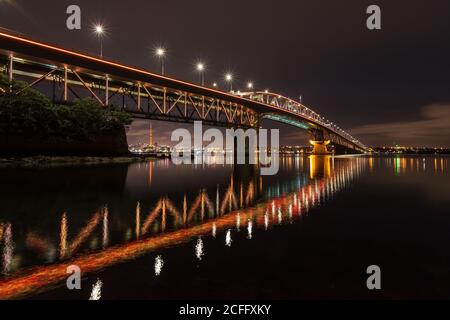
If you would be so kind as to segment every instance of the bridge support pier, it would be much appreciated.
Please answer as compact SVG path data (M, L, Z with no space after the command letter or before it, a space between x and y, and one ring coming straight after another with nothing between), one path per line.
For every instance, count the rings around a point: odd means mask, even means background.
M310 143L313 147L312 155L326 155L331 153L327 150L327 146L330 142L329 140L319 141L315 141L311 140Z
M313 150L312 154L315 155L324 155L329 154L331 153L327 150L327 146L330 142L330 140L326 139L325 138L325 134L323 130L322 130L315 129L310 131L312 137L309 143L313 146Z

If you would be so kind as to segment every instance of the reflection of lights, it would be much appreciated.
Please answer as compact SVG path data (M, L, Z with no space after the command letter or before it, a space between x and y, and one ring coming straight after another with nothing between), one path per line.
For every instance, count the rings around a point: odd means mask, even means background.
M54 259L56 251L52 243L51 243L46 239L41 237L33 232L28 232L26 236L26 238L25 242L27 247L37 252L42 256L45 257L47 262L50 263L54 261Z
M199 237L196 244L195 249L195 253L196 257L200 260L202 260L202 256L204 255L204 248L202 239Z
M281 208L282 207L278 208L278 223L281 224L282 222L282 213Z
M103 238L102 240L103 248L107 247L109 242L109 231L108 226L109 212L107 207L105 206L103 210Z
M12 228L11 224L8 223L5 227L4 235L4 239L3 260L3 270L2 270L5 275L9 273L11 267L12 257L13 259L14 244L12 238Z
M153 251L187 241L195 237L210 235L213 229L220 230L228 230L225 240L227 246L231 246L231 232L236 226L237 211L222 216L217 216L209 221L195 226L188 225L184 228L156 235L137 241L122 244L94 253L86 253L75 256L71 262L80 266L84 272L89 273L129 259L134 259L138 256ZM243 222L252 220L252 230L263 225L268 229L270 221L275 222L277 217L271 217L271 209L287 215L288 206L292 204L293 215L298 210L302 210L310 203L312 208L316 204L311 200L315 197L324 199L326 192L339 183L341 187L349 184L350 180L361 173L363 161L349 168L343 168L339 165L331 177L323 177L316 185L314 181L308 182L307 177L293 186L297 195L285 186L278 187L281 197L272 199L260 207L256 206L250 210L240 209L240 218ZM17 297L32 293L41 288L55 284L66 279L65 269L65 263L54 265L47 265L27 270L19 275L5 280L0 280L0 299L4 298ZM157 203L156 210L145 214L142 220L148 229L158 232L163 203L165 202L168 214L172 213L176 222L176 216L186 214L172 209L167 197ZM134 224L131 220L125 230L132 237L134 233ZM227 204L233 202L234 194L228 193L223 199ZM14 257L11 269L15 269L16 256ZM200 211L198 206L194 214L199 216ZM208 206L206 191L205 194L205 206ZM278 191L276 186L273 190L273 195ZM298 208L295 208L295 201L297 197ZM174 221L174 229L179 226ZM157 224L157 228L151 228ZM339 174L343 170L344 174ZM70 242L66 245L70 247Z
M100 300L101 298L101 292L102 286L103 284L101 280L98 280L92 287L91 295L89 299L90 300Z
M212 236L215 237L216 237L216 232L217 228L215 222L212 227Z
M60 235L60 259L62 259L66 256L67 252L67 231L68 233L67 224L67 215L65 212L62 216L61 220Z
M248 235L248 239L252 239L252 229L253 225L252 220L250 220L249 218L247 227Z
M228 230L226 234L226 237L225 242L226 246L231 247L232 240L231 237L231 230Z
M239 232L240 228L240 220L241 222L240 218L240 214L238 213L236 217L236 228Z
M160 255L155 258L154 271L156 276L159 276L161 272L164 265L164 262L161 255Z
M79 233L75 238L69 248L69 254L73 254L81 245L91 234L98 224L100 220L100 215L97 211L92 217L88 223Z
M141 226L140 217L140 202L137 202L136 209L135 226L136 239L140 237Z
M269 217L267 211L264 216L264 220L265 230L268 230L269 224Z

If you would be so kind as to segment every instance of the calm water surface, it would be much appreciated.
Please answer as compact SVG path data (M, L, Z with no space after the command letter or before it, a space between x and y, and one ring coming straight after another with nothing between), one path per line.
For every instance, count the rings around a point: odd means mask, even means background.
M0 298L51 299L205 299L397 298L450 298L450 193L449 158L445 157L286 157L282 159L279 175L262 177L254 166L174 166L167 160L131 164L36 168L0 168ZM379 264L382 272L382 290L375 292L366 289L366 267ZM68 290L65 284L68 265L78 265L83 273L81 290Z

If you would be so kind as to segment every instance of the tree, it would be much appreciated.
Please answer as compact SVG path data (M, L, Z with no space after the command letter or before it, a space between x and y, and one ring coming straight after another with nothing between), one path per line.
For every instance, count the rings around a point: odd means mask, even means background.
M123 126L131 123L131 116L125 111L116 109L112 106L105 107L101 106L98 102L90 98L78 100L72 105L68 106L56 105L52 105L50 101L46 96L31 88L26 88L26 83L19 81L12 82L13 92L23 89L18 95L14 94L4 93L0 94L0 134L31 134L49 138L84 140L89 139L91 135L109 132L121 129ZM0 87L9 89L9 81L5 75L0 75Z

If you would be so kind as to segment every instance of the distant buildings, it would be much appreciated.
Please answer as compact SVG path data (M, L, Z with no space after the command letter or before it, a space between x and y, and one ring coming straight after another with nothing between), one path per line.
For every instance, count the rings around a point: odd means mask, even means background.
M374 154L450 154L450 148L443 148L433 147L435 148L427 147L419 147L401 146L397 145L393 146L373 147L372 149Z
M155 155L166 155L170 154L171 150L171 147L167 146L161 146L157 144L151 145L147 143L141 143L137 144L129 145L129 148L130 152L138 154Z

